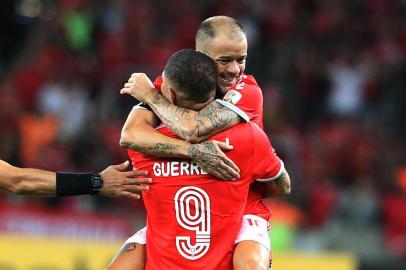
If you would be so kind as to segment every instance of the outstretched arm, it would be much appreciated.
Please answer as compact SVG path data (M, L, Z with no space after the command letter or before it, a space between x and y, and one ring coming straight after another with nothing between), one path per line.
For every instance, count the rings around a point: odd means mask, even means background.
M20 194L30 195L51 196L56 196L56 173L52 172L34 169L26 168L19 168L11 165L6 162L0 160L0 190L13 193Z
M67 180L65 179L57 179L56 173L48 171L28 168L19 168L11 165L4 161L0 160L0 191L3 191L17 194L39 196L47 197L56 196L56 191L57 181ZM125 171L130 163L128 161L118 165L111 165L101 172L100 175L103 181L103 185L100 191L100 195L108 197L125 197L137 199L140 198L138 194L140 191L145 190L145 186L141 186L142 183L150 183L152 179L146 178L134 178L138 176L145 176L147 172L145 171ZM86 180L81 178L82 184L86 186L90 185ZM71 174L71 177L75 178L75 174ZM77 196L84 193L77 193Z
M121 91L121 94L129 94L141 101L148 104L155 113L168 128L178 136L192 143L201 142L213 135L234 125L240 122L241 118L234 112L215 101L214 101L198 112L184 108L180 108L171 103L156 90L147 76L143 73L134 73Z
M111 165L102 171L100 175L103 181L103 185L101 189L99 194L105 197L125 197L135 199L140 199L139 193L148 190L148 184L152 183L152 179L147 176L149 172L142 170L133 170L127 171L129 165L129 161L124 161L126 162L116 165Z
M208 173L222 180L231 180L239 177L239 169L222 151L232 150L232 146L220 142L214 141L207 142L200 144L191 144L185 141L165 136L152 127L156 126L159 122L154 113L148 110L140 109L133 109L130 113L124 125L121 136L120 145L125 148L141 152L145 154L163 157L168 157L189 158L196 162L200 167Z

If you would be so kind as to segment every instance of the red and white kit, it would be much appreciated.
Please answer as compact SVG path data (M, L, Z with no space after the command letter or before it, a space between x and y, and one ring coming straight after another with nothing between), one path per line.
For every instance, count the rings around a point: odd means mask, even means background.
M143 198L147 212L147 225L146 236L147 260L146 269L185 269L185 265L190 269L232 269L232 258L234 243L242 225L242 217L244 213L250 184L256 179L263 181L270 181L279 176L283 168L283 163L276 155L266 135L255 123L241 123L210 138L214 140L229 141L235 148L226 154L241 168L241 177L233 182L216 180L191 161L165 158L154 158L130 150L129 154L135 168L149 171L154 181L149 191L143 193ZM166 135L176 137L162 126L157 129Z

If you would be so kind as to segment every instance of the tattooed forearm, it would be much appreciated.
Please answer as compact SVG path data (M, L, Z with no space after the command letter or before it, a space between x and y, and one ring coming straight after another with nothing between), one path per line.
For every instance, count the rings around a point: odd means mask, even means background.
M290 186L290 181L288 178L288 177L287 173L283 173L280 177L274 180L274 185L280 190L282 195L285 194L289 194L290 192L291 187Z
M200 144L193 144L189 147L188 152L188 156L195 162L205 171L211 174L216 172L219 165L219 161L218 152L213 142L208 141Z
M226 128L236 124L240 121L239 116L234 112L216 102L212 102L199 112L183 108L180 108L169 102L166 98L161 95L157 95L149 104L152 109L165 125L173 132L177 135L186 140L196 142L202 141Z
M203 166L207 168L207 169L215 167L216 164L213 164L217 157L217 150L213 142L203 142L205 143L198 144L194 144L190 146L188 152L188 156L190 156L192 160L199 164L204 164Z
M123 142L122 145L125 148L134 150L148 155L152 155L162 157L177 157L179 154L180 147L181 146L172 144L166 143L158 143L152 146L147 146L147 147L134 144L135 143L127 142Z
M239 117L236 113L225 107L221 105L216 102L212 102L212 103L205 107L200 112L196 114L194 118L196 122L197 131L199 136L204 136L209 134L216 130L223 130L224 128L232 126L233 121L235 125L235 123L239 122Z
M191 144L188 150L188 156L201 168L207 173L212 175L219 179L224 180L233 180L240 175L231 166L235 165L221 150L218 146L214 141L207 141L202 143L196 144Z
M265 187L263 196L266 197L273 197L288 194L291 192L290 180L289 176L287 172L284 172L281 176L276 179L265 184L267 186Z
M166 98L161 95L157 95L149 105L155 113L168 128L173 132L179 136L184 132L179 124L182 121L186 121L190 120L191 111L187 109L178 107L169 102Z

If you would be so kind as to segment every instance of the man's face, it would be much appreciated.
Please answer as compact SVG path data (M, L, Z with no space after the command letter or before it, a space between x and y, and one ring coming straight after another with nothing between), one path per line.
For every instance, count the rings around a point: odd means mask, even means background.
M215 60L217 65L218 73L218 84L224 94L241 78L241 77L245 69L245 66L247 54L247 41L245 36L243 34L241 39L233 39L224 34L220 34L213 39L208 40L205 46L205 53Z

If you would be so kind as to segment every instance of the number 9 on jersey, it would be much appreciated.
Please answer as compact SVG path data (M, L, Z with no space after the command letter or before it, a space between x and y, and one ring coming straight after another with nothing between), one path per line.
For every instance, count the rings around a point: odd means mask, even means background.
M176 219L179 225L186 230L195 232L195 244L193 245L189 236L176 236L176 247L181 256L189 260L195 260L200 258L206 254L210 247L210 200L208 194L200 188L192 186L186 186L177 191L174 198L175 205Z

